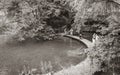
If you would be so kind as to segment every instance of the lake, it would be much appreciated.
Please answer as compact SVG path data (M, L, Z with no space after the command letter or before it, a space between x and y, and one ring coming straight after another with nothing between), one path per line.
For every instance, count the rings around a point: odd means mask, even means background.
M43 63L46 62L50 62L52 66L54 71L57 71L62 69L63 68L67 68L71 66L71 65L75 65L79 63L84 60L86 56L85 55L75 56L68 56L67 53L69 50L75 50L81 48L79 49L84 48L85 48L84 44L75 40L73 40L69 38L65 37L61 37L61 38L55 40L49 41L41 41L37 42L33 41L28 41L20 43L16 42L18 43L12 43L1 45L0 46L0 69L6 69L9 74L10 75L18 75L18 73L22 70L24 65L27 65L33 68L39 68L39 67L42 61Z

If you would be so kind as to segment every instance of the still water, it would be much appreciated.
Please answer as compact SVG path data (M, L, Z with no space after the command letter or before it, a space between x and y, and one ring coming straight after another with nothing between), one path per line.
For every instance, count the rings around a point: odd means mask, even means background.
M84 60L85 56L84 55L76 56L68 56L67 53L69 50L75 50L79 48L85 48L85 46L81 43L75 40L69 39L71 38L62 37L60 38L55 40L49 41L43 41L37 42L29 41L22 43L18 43L3 45L0 46L0 69L3 68L7 68L7 69L9 73L9 75L17 75L18 71L22 69L24 64L25 66L26 64L33 68L33 67L36 68L41 65L39 64L42 62L47 61L51 62L52 66L54 66L54 70L57 70L55 71L62 69L62 67L66 68L72 66L70 65L75 65L79 63L83 60Z

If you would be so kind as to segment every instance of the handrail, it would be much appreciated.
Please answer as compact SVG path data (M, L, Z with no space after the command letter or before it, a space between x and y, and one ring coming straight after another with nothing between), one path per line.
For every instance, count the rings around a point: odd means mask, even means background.
M94 44L92 44L94 43L84 38L79 38L78 36L70 35L65 35L63 36L68 37L79 41L83 43L89 48L89 47L93 47Z

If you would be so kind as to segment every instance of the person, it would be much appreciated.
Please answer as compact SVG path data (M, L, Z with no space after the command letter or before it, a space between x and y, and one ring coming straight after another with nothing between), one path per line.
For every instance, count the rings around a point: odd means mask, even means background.
M93 44L95 44L96 36L96 34L94 32L92 39Z
M71 27L70 31L70 35L73 35L73 29Z
M82 34L80 32L79 36L80 40L82 38Z

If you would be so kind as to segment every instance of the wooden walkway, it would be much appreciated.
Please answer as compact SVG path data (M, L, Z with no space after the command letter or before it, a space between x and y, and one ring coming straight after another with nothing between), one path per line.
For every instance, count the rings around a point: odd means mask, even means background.
M90 41L86 39L82 38L77 37L79 36L69 35L65 35L63 36L68 37L82 42L88 47L93 47L94 44Z

